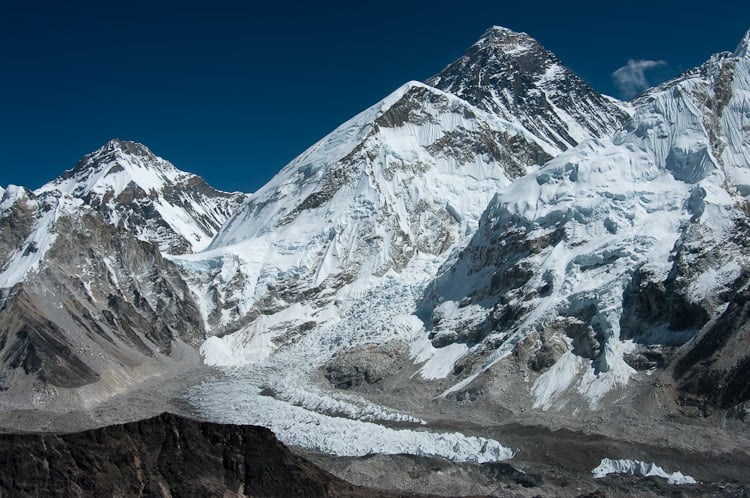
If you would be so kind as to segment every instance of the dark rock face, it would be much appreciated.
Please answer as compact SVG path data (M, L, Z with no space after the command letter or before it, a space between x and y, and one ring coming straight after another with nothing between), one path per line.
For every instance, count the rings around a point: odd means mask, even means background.
M2 363L10 370L20 370L26 375L36 376L42 383L48 383L58 387L75 388L97 381L100 376L78 357L71 346L65 339L63 331L53 322L43 316L36 310L30 295L21 292L8 310L3 310L3 315L12 315L15 319L5 321L4 325L9 328L1 337ZM2 380L3 374L0 378L0 389L7 389Z
M493 219L486 211L472 242L462 251L453 267L439 276L427 290L420 306L420 315L426 318L432 342L435 347L443 347L454 342L473 344L480 343L490 334L511 329L521 318L531 311L530 299L537 295L543 295L550 291L551 283L548 278L543 278L544 285L538 289L530 284L536 274L528 261L530 257L554 246L563 240L566 223L575 215L561 212L558 219L535 222L521 218L502 208ZM480 321L470 319L455 328L449 320L447 327L443 325L444 317L435 304L445 299L452 299L458 296L444 294L444 285L456 280L469 282L481 276L488 285L463 297L460 306L479 305L491 311Z
M375 346L371 345L354 348L341 353L326 364L325 371L325 377L337 389L361 388L376 384L389 374L397 360L406 350L405 343L388 343L381 346Z
M0 435L0 494L19 497L44 496L250 496L325 497L406 496L359 488L333 476L292 453L268 430L262 427L225 425L195 421L166 413L151 419L67 435Z
M682 405L697 407L704 414L712 408L729 409L750 399L750 289L746 287L741 291L734 295L725 311L703 331L696 341L695 345L676 361L673 372L674 377L677 381Z
M563 150L575 145L585 137L576 137L558 113L558 109L566 113L593 137L601 137L620 127L627 118L622 111L562 65L558 58L544 48L540 43L524 33L517 33L505 28L493 27L458 60L425 83L447 92L452 93L483 110L491 112L511 121L518 120L527 129L543 140Z
M23 189L24 194L11 205L7 211L0 216L0 270L5 269L9 261L9 256L22 245L30 233L34 224L36 212L36 206L33 200L33 194L26 189ZM0 198L0 202L5 201L10 195L6 192Z

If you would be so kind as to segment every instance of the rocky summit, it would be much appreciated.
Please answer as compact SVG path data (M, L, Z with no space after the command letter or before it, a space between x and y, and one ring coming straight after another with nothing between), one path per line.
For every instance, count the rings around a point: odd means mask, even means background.
M409 82L320 139L254 194L219 192L136 143L115 139L36 192L12 185L0 192L0 420L6 430L71 431L124 422L167 409L224 424L265 425L295 451L352 483L394 490L450 495L569 496L633 495L745 496L748 491L750 374L748 314L750 198L750 39L626 103L597 93L531 36L493 26L456 61L425 82ZM186 491L169 479L189 476L151 458L128 485ZM201 485L247 495L251 481L223 458L224 487L210 478ZM167 417L158 423L188 424L172 446L204 440L211 429ZM52 472L21 459L47 484ZM95 467L107 483L115 467ZM278 495L276 476L262 485ZM334 494L338 482L314 490ZM215 447L192 448L215 456Z

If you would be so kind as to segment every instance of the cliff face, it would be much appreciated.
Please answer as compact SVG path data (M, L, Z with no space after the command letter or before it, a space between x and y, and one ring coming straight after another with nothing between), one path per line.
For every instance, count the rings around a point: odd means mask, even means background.
M66 435L0 435L0 496L303 496L307 497L326 496L349 497L384 496L404 496L356 487L320 469L303 458L295 456L268 430L262 427L227 425L200 422L165 413L151 419Z

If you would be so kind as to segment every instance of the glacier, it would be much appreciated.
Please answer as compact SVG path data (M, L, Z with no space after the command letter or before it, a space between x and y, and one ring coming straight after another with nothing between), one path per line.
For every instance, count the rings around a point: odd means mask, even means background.
M593 476L598 479L603 478L610 474L617 473L623 473L648 477L649 476L654 476L667 479L670 484L680 485L685 484L698 484L695 479L678 471L670 473L666 472L656 464L633 460L622 459L616 460L605 458L601 462L592 472Z

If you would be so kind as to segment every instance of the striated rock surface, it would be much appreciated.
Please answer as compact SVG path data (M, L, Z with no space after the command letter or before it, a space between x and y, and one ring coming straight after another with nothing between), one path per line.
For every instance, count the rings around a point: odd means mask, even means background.
M91 404L120 392L148 377L166 372L181 361L196 362L198 357L194 350L205 338L205 329L192 295L176 266L163 258L157 246L133 237L132 233L107 223L97 211L77 204L71 209L72 200L43 193L23 218L12 212L1 219L16 218L12 223L37 224L36 236L41 240L25 257L28 261L27 273L13 285L0 290L0 385L3 395L0 405L5 408L27 406L51 409Z

